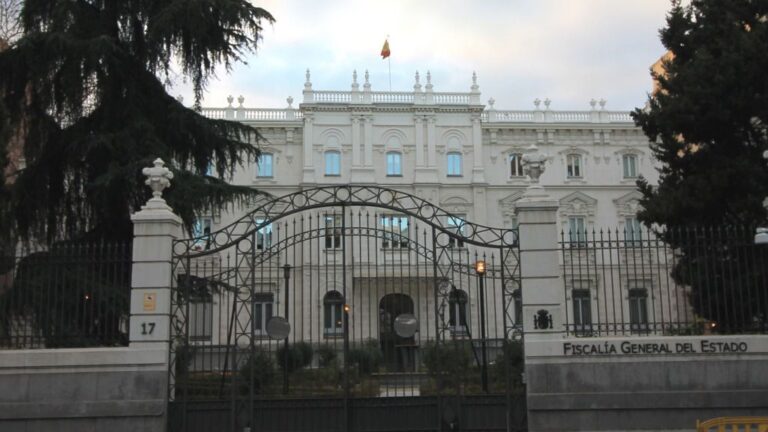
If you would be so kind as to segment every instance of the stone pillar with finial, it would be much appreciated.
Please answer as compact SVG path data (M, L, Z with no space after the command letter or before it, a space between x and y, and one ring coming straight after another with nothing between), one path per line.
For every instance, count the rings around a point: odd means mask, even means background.
M364 74L363 97L363 103L366 104L371 104L372 102L371 91L371 85L369 79L369 73L367 69Z
M551 101L549 98L545 98L543 102L545 108L544 113L544 121L547 122L553 122L554 120L551 110L550 105L551 107Z
M245 114L244 101L245 99L243 95L241 95L237 98L238 104L238 106L236 112L236 119L240 120L244 120L245 118Z
M488 116L488 122L492 122L497 120L496 113L495 104L495 100L492 96L488 101L488 110L487 108Z
M351 91L351 103L358 104L361 100L361 96L359 90L359 86L357 78L357 71L353 70L352 78Z
M307 69L305 75L305 80L303 92L303 103L314 103L312 84L310 80L310 71L311 70Z
M164 161L159 158L154 161L153 166L142 170L146 178L145 184L152 190L152 196L142 208L131 216L134 227L131 308L129 335L131 346L167 347L170 342L171 286L173 275L172 267L173 249L173 241L182 236L182 221L168 205L163 196L163 191L171 186L173 174L165 165Z
M534 122L539 123L543 122L544 120L544 115L542 110L541 109L541 101L539 98L535 98L533 102L534 106Z
M564 314L565 302L558 255L557 214L559 203L548 195L541 183L541 177L545 171L549 157L539 151L534 143L526 151L522 158L523 170L529 180L529 185L521 199L516 202L516 213L518 221L522 294L522 319L525 336L526 352L529 343L562 338L564 331Z
M233 105L234 99L233 95L228 95L227 98L227 106L225 109L225 119L230 120L234 120L235 116L235 113Z
M424 100L423 98L422 87L420 83L420 75L417 70L415 73L415 82L413 87L414 99L414 104L418 105L423 104Z
M479 86L477 83L477 76L475 71L473 71L472 76L472 84L470 90L470 105L480 105L480 98L481 94L479 90Z
M432 85L431 76L431 72L427 71L426 77L425 94L425 103L429 105L430 105L434 104L433 83Z
M296 110L293 106L292 104L294 100L292 96L288 96L286 100L287 104L288 104L286 108L286 120L295 120L296 116Z

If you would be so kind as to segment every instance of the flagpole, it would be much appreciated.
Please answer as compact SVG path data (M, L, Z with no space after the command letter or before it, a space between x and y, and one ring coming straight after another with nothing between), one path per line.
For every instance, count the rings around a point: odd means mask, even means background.
M389 75L389 89L390 93L392 91L391 80L391 57L386 58L388 59Z

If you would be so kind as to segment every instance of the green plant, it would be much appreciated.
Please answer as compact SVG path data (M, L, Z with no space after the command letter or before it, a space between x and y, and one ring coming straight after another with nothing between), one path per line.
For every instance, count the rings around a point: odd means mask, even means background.
M359 347L349 350L348 357L348 362L350 366L355 367L360 374L368 375L379 370L383 357L377 341L370 339L362 343Z
M438 389L445 387L456 387L466 382L471 368L473 358L471 350L467 343L456 341L442 343L430 342L424 345L422 349L422 362L428 373L438 384Z
M265 390L273 381L275 377L275 372L274 363L272 357L267 351L257 350L252 353L238 371L238 379L241 383L240 388L240 393L247 393L252 386L254 393L263 394Z
M323 368L330 367L337 364L337 358L338 356L336 350L331 346L326 344L318 347L316 351L318 356L318 365Z
M303 342L297 342L288 346L287 351L284 346L279 347L277 351L278 367L283 370L287 368L288 374L310 365L313 357L313 350L310 344Z
M491 389L495 391L505 391L508 384L511 389L523 389L522 375L524 370L523 344L519 341L504 341L502 351L495 360L490 369Z

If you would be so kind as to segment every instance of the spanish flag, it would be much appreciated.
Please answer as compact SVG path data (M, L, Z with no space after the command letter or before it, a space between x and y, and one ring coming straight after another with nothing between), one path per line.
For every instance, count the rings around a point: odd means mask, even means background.
M389 57L390 55L390 50L389 46L388 39L386 39L382 48L381 53L382 59L385 59Z

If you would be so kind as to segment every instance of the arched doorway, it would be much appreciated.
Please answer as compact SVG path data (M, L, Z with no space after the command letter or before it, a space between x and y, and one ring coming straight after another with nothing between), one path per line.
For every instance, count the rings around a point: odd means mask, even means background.
M401 337L395 330L395 319L404 314L414 315L414 303L410 296L402 293L394 293L383 296L379 303L379 313L380 317L379 328L379 339L385 365L389 372L415 372L415 355L416 345L414 337Z

